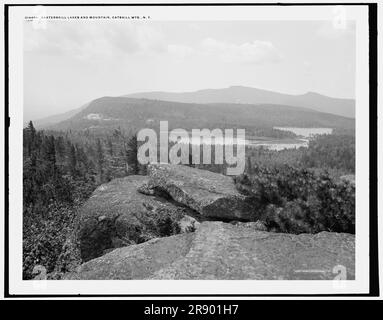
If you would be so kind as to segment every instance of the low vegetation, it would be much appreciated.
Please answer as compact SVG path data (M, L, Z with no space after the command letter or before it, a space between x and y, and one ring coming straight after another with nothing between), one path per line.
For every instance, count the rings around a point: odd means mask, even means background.
M334 134L332 135L321 135L309 141L309 148L289 149L278 151L269 150L262 148L252 149L247 154L246 174L235 178L237 188L242 192L250 196L255 216L259 216L261 221L265 223L269 230L291 233L313 233L324 231L355 233L355 188L352 183L339 179L343 175L355 174L355 139L354 135Z
M236 187L244 194L248 195L254 211L254 216L259 218L266 225L269 230L296 234L303 233L315 233L323 231L355 233L355 192L353 184L346 181L336 182L326 173L317 174L310 170L283 165L279 167L270 168L264 167L256 167L252 170L252 174L245 174L235 178Z

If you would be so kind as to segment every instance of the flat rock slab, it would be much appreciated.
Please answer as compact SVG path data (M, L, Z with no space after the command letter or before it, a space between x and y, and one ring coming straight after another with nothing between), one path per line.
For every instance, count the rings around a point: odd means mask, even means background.
M345 272L347 279L355 279L355 236L350 234L322 232L318 234L304 234L296 235L256 231L248 227L220 222L203 222L195 233L186 233L163 238L154 239L144 243L117 249L101 257L92 260L80 266L77 272L66 275L66 279L178 279L188 279L201 280L205 279L226 280L232 279L277 280L332 280L341 269Z
M239 193L236 188L233 179L228 176L186 166L166 164L152 164L148 166L149 184L150 188L158 189L166 193L176 201L186 206L195 210L200 214L208 218L227 221L228 220L240 220L247 221L256 220L252 213L251 207L247 202L247 197Z
M147 177L143 176L130 176L123 178L115 179L109 183L101 185L95 191L85 204L81 208L79 213L78 236L82 260L86 261L102 255L108 250L120 247L143 242L155 238L178 233L176 225L177 221L183 218L185 209L179 207L165 200L158 197L145 195L137 191L137 188L148 181Z

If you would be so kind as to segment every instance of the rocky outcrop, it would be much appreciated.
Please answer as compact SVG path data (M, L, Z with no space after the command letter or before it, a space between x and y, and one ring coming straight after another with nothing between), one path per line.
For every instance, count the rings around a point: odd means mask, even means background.
M355 279L355 236L350 234L323 232L316 234L291 234L267 232L267 226L255 216L249 205L248 198L237 191L232 178L218 174L185 166L162 164L148 165L148 176L130 176L118 179L99 187L80 210L77 237L83 264L78 267L77 271L65 274L63 279L202 279L256 279L261 280L284 279L333 279L341 271L347 273L347 279Z
M163 238L157 238L141 244L116 249L105 255L87 262L80 267L77 272L66 275L66 279L197 279L255 279L262 280L285 279L314 279L334 279L340 270L346 273L348 279L355 279L354 245L355 241L354 235L349 234L322 232L318 234L302 234L298 235L263 232L242 224L237 225L220 222L202 222L194 233L186 233Z
M133 244L141 243L157 237L167 236L183 232L192 232L198 227L199 221L212 220L232 221L230 220L249 221L254 219L246 197L238 192L231 177L185 166L164 164L155 164L148 167L149 176L130 176L114 180L109 183L100 186L80 210L77 236L80 248L81 260L86 261L102 255L108 250Z
M238 220L247 221L256 220L252 213L251 208L247 201L247 197L239 193L236 188L233 179L230 177L204 170L197 169L186 166L166 164L152 164L148 166L149 184L149 188L145 186L146 193L150 189L167 194L176 201L198 212L204 217L223 221Z
M187 208L182 208L160 197L153 195L148 196L137 191L139 187L147 182L147 177L141 176L129 176L124 178L116 179L107 184L101 185L92 195L80 210L79 215L78 238L82 260L85 261L102 255L108 250L120 247L144 242L153 238L172 235L181 232L181 226L186 230L184 218L181 225L177 223L184 217L187 212Z

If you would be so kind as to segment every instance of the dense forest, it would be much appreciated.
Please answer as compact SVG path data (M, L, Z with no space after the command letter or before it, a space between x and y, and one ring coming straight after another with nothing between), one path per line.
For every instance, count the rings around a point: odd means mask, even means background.
M31 121L23 132L23 262L24 279L31 279L33 267L38 264L44 265L48 272L56 271L65 272L74 257L72 248L67 248L70 252L65 252L65 245L67 240L73 233L74 222L76 218L76 210L90 195L98 184L107 182L116 177L139 173L139 168L136 164L136 140L131 138L125 138L119 130L115 130L111 135L104 139L97 136L90 136L86 133L67 133L36 131Z
M97 186L112 179L132 174L146 174L146 168L137 162L137 151L139 146L135 133L118 128L103 132L91 130L45 131L36 130L31 121L23 132L23 155L24 159L23 180L23 279L31 279L34 266L43 264L51 274L69 271L78 261L75 239L70 238L74 235L77 208L87 199ZM290 149L274 151L263 148L246 148L246 172L235 179L238 189L248 195L253 202L255 210L264 212L264 222L276 231L297 233L304 232L317 232L321 230L354 232L354 186L339 179L342 175L353 174L355 169L355 136L339 132L331 135L322 135L310 140L308 148ZM281 133L273 129L261 128L250 133L264 136L278 135L285 137L293 134ZM226 165L216 165L195 165L195 167L221 173L226 173Z

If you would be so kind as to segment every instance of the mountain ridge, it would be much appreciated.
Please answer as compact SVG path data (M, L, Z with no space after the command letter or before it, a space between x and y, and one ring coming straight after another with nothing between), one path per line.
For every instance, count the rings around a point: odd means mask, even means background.
M168 120L170 129L181 128L188 130L195 128L241 128L250 129L280 126L315 127L324 127L350 129L354 129L354 119L294 106L263 104L256 105L248 104L218 103L205 104L172 102L159 100L139 99L120 96L121 97L104 97L93 100L87 107L69 119L60 122L50 127L56 130L65 130L72 129L76 130L93 129L112 129L118 127L134 130L138 130L142 128L159 128L159 121Z
M227 88L215 89L205 89L187 92L175 92L157 91L136 93L123 95L125 97L155 99L169 101L189 103L236 103L259 104L265 104L265 103L286 105L297 106L315 110L321 112L331 113L351 118L355 118L355 100L344 98L334 98L310 91L304 94L295 95L282 93L269 90L255 88L243 86L231 86Z
M119 96L117 97L155 100L190 103L207 104L215 103L248 104L252 105L261 104L276 104L300 107L310 110L327 113L353 118L355 117L355 99L350 99L329 97L315 92L310 91L304 94L295 95L276 92L270 90L260 89L243 86L231 86L227 88L217 89L203 89L195 91L185 92L176 92L156 91L135 93ZM50 126L69 119L79 113L96 100L104 98L118 98L106 96L95 99L80 107L62 113L33 121L37 127L43 127ZM254 94L251 99L247 98L238 98L238 96L233 96L232 90L237 91L256 92L269 95L269 98L260 99L256 102L257 97ZM222 90L226 91L227 96L204 99L203 97L193 98L193 95L208 94L212 93L216 94L223 91ZM319 104L321 105L326 104L326 107L319 108L314 106ZM331 107L339 105L342 106L334 111ZM305 101L310 99L315 101L311 102ZM296 99L303 99L303 101L296 101ZM319 99L323 102L314 102ZM200 102L205 99L208 102Z

